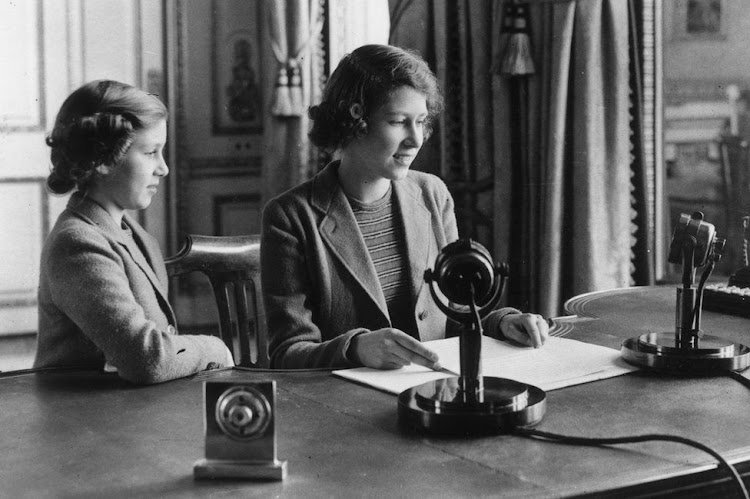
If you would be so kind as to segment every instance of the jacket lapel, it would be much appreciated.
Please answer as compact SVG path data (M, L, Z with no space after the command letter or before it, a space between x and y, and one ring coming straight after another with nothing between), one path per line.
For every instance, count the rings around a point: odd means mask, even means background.
M113 219L101 206L79 194L74 194L68 204L68 208L91 222L100 228L106 236L125 248L130 257L145 274L156 291L163 309L168 317L171 324L176 325L176 317L169 303L165 283L160 280L149 262L153 262L157 256L153 254L155 250L145 241L145 231L126 214L125 221L133 231L134 236L143 242L143 252L137 247L134 239L127 237L121 228L117 227Z
M167 276L157 274L158 267L154 263L162 259L159 249L153 247L145 230L129 216L125 214L124 219L133 232L133 239L127 237L123 235L120 241L128 250L134 260L147 276L151 282L162 294L165 300L167 297Z
M430 211L425 206L417 186L407 178L393 183L396 200L403 221L406 249L409 261L412 289L412 297L414 304L424 281L424 271L433 264L437 256L437 248L432 235L432 224Z
M390 321L384 295L380 286L377 274L349 203L338 182L337 174L338 168L338 161L330 164L318 175L313 179L312 205L325 214L318 228L322 238L332 255L337 258L348 272L353 280L363 288L386 318Z

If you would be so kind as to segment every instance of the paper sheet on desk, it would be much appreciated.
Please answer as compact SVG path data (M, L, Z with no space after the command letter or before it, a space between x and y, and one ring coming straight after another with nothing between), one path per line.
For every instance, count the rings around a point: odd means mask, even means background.
M484 376L507 378L533 385L547 391L621 375L638 369L622 361L618 350L564 338L550 337L544 347L537 349L517 346L483 336L482 349L482 372ZM358 382L395 394L428 381L451 377L448 373L434 371L413 364L400 369L384 371L368 368L358 368L332 371L335 375ZM427 342L427 346L438 354L442 366L456 373L460 372L460 362L458 337Z

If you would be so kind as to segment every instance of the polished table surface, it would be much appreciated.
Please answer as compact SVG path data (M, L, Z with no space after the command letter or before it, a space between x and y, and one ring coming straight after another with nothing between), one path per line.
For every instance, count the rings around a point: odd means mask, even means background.
M510 435L452 438L421 435L398 425L396 397L333 376L329 371L243 371L235 369L202 373L193 377L148 387L134 387L110 374L70 370L11 373L0 376L0 435L0 497L410 497L421 496L454 497L500 496L515 497L616 496L631 497L672 491L677 497L707 496L707 486L718 487L711 496L731 494L735 491L725 470L717 470L713 457L691 447L666 442L600 447L578 447ZM641 372L548 392L546 414L538 429L573 435L609 437L648 433L665 433L692 438L714 448L735 464L747 481L750 471L750 390L741 377L675 377ZM241 381L271 379L277 382L278 459L288 461L288 477L281 482L193 481L192 464L204 456L202 381L212 379ZM566 304L567 310L580 316L578 322L561 324L558 334L617 348L623 339L651 330L673 329L674 288L629 288L579 296ZM750 320L705 312L703 325L717 334L750 343Z

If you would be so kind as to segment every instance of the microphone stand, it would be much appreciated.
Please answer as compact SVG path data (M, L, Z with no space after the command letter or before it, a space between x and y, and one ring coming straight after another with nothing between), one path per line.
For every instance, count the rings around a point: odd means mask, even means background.
M460 352L460 362L461 374L459 378L459 388L465 403L483 402L484 385L481 373L481 353L483 330L481 323L481 318L476 305L474 287L472 283L471 288L471 319L468 323L468 327L463 330L459 338Z
M457 241L443 248L436 261L435 269L425 271L425 280L438 307L451 319L462 325L459 339L461 375L427 382L404 391L398 396L398 412L400 422L408 426L431 433L444 434L488 434L508 432L520 427L530 427L540 422L546 409L546 393L537 387L509 379L483 376L481 372L482 320L499 303L508 272L506 265L494 266L487 250L469 239ZM438 295L436 286L440 286L444 295Z
M694 237L690 236L685 238L682 247L683 271L682 284L682 288L677 287L676 321L675 332L675 346L678 348L693 348L697 347L699 324L695 324L696 314L696 290L693 286L695 272L694 259L695 249L697 245L697 241Z
M717 336L705 335L701 328L701 314L703 291L705 283L721 256L725 240L714 237L712 225L711 230L703 232L696 229L695 233L701 238L700 243L697 237L684 231L676 231L675 252L670 257L670 263L682 263L683 270L681 287L677 287L676 300L675 329L674 333L664 332L643 334L626 340L622 343L621 353L624 360L640 367L679 374L713 374L730 371L741 371L750 366L750 347ZM698 288L694 287L697 254L701 256L698 263L708 265L702 275ZM700 217L691 219L693 223L698 222L702 223L702 213Z

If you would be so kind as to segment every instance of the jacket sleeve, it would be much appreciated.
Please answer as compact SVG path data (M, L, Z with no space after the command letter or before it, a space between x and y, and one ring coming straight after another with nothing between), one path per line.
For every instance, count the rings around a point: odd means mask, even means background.
M159 329L155 321L147 316L144 306L137 301L121 255L116 252L106 238L93 227L63 233L48 253L48 260L45 265L53 301L103 353L108 363L117 368L119 376L134 383L151 384L186 376L205 369L211 362L223 367L228 361L228 349L217 336L179 335Z
M271 201L264 209L262 221L261 267L263 296L270 338L269 351L272 368L353 367L353 363L345 355L352 337L368 329L356 328L328 340L323 340L323 334L316 321L319 305L314 290L312 273L308 267L308 244L306 232L314 229L304 227L295 210L278 201Z

